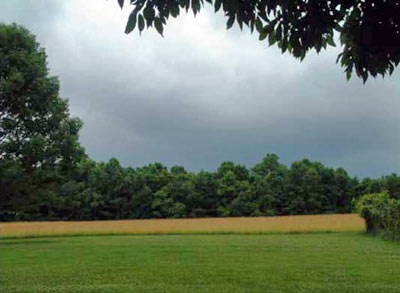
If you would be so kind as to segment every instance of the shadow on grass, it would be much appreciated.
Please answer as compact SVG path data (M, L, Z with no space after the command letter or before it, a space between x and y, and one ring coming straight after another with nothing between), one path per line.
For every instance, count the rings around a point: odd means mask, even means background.
M12 242L19 243L21 242L11 240L26 239L49 238L74 237L103 236L169 236L202 235L290 235L313 234L350 234L369 235L362 231L342 231L323 230L319 231L253 231L246 232L230 231L206 231L194 232L190 231L186 232L184 231L180 232L146 233L88 233L64 234L42 235L33 235L13 236L9 236L3 237L0 241L3 244ZM46 240L31 242L34 243L46 242ZM48 242L52 242L49 239Z
M28 243L24 241L19 241L17 240L22 240L35 239L35 241L29 241L29 245L37 245L53 243L56 241L51 239L46 239L47 237L43 239L42 238L38 239L40 237L35 237L15 238L4 238L0 239L0 246L22 245L27 245Z

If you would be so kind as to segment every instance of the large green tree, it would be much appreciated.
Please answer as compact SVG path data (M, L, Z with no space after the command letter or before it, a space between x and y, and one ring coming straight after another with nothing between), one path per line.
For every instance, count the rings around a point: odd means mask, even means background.
M78 142L78 133L83 123L77 118L69 118L68 101L59 97L59 83L57 78L49 75L49 70L47 66L45 50L39 46L32 34L24 28L16 25L8 25L0 24L0 149L0 158L20 161L24 168L29 171L37 167L57 164L67 168L78 160L83 151Z
M335 31L339 35L341 44L343 48L337 59L344 68L348 79L353 71L366 82L369 75L373 76L391 74L400 61L400 0L250 0L204 0L151 0L117 0L122 9L124 2L130 2L133 8L126 25L125 33L129 33L136 28L141 32L146 27L154 27L161 35L169 17L178 17L182 10L192 10L195 15L204 7L205 1L213 6L216 12L221 10L227 19L227 29L231 28L235 22L241 27L245 26L249 27L251 32L255 29L261 41L266 40L269 45L277 44L283 53L287 51L297 58L303 59L310 50L314 49L318 52L329 45L334 46Z
M62 176L71 176L77 163L84 157L84 152L78 141L78 132L83 123L78 118L69 118L68 101L59 97L59 83L57 78L49 75L49 70L47 66L45 51L38 43L33 35L23 27L14 24L10 25L0 24L0 175L0 200L3 210L13 210L13 205L21 201L35 205L38 210L42 207L37 201L41 196L49 203L57 191L54 181L62 181ZM25 197L32 197L36 194L34 198L28 201Z

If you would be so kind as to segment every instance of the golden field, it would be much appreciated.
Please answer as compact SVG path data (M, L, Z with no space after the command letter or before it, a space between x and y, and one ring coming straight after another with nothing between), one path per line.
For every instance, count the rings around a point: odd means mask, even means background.
M148 234L191 234L214 233L296 233L319 232L352 232L364 230L364 221L356 214L335 214L331 215L311 215L267 217L204 218L182 219L156 219L134 220L90 221L80 221L32 222L1 223L0 236L4 238L17 238L30 237L53 236L92 235Z

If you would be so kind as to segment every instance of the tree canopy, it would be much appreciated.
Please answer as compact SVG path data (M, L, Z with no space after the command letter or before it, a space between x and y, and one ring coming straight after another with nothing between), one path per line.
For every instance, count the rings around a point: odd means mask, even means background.
M35 37L24 28L16 25L0 25L0 110L0 140L1 144L0 151L0 157L19 160L25 168L32 169L38 166L49 165L57 163L66 164L75 159L75 155L81 150L77 140L77 136L82 124L81 120L77 118L69 118L68 101L58 96L59 84L57 77L49 76L44 49L36 42Z
M166 24L169 17L178 17L183 10L187 12L191 9L195 15L200 12L206 2L214 7L215 12L222 11L227 20L227 29L231 28L235 23L241 28L246 25L251 32L257 31L260 41L266 41L270 46L275 44L281 49L282 53L288 52L302 61L313 48L317 53L329 46L335 46L335 36L339 35L342 51L338 56L337 60L345 70L348 80L351 76L353 70L365 83L370 75L374 77L378 75L391 75L400 61L400 0L296 0L204 0L141 0L117 0L122 9L125 2L129 2L133 7L127 22L125 32L128 34L136 28L141 32L146 28L153 27L162 35Z
M78 141L78 133L83 123L77 118L70 118L67 100L59 97L59 83L57 78L49 75L45 52L36 41L34 36L26 29L17 25L8 25L0 24L0 200L3 213L17 205L20 210L29 210L29 213L35 213L40 207L34 203L39 196L50 195L50 191L55 192L55 182L62 182L61 176L69 176L79 161L85 156L83 150Z

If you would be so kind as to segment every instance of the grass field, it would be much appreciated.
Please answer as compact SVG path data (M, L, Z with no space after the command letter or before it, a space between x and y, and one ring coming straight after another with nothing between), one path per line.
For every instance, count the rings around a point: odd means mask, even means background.
M350 292L391 293L400 292L400 245L356 232L352 233L249 235L173 235L95 236L19 239L1 239L1 271L0 280L1 292L83 292L87 293L116 292L252 292L308 292Z
M173 219L130 220L116 221L61 222L31 222L1 223L0 235L4 238L16 238L50 236L96 235L142 234L224 234L239 233L246 234L285 233L294 232L298 233L311 232L356 232L363 231L364 227L364 221L356 214L342 214L338 215L285 216L279 217L228 218Z
M0 262L0 292L86 292L153 292L289 292L341 292L400 293L400 244L368 236L363 233L365 223L356 215L340 215L297 216L264 218L232 218L77 222L65 222L1 223Z

